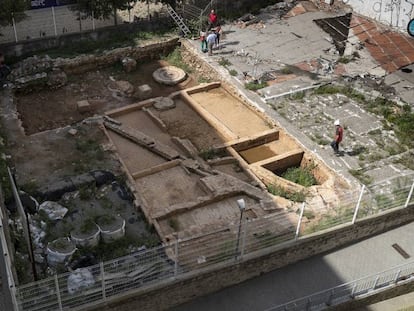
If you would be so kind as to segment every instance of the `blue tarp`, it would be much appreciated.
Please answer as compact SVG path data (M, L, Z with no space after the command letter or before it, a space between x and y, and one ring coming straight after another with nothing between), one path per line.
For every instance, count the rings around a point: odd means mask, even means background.
M31 9L36 9L49 7L56 6L60 6L70 4L76 2L73 0L31 0Z

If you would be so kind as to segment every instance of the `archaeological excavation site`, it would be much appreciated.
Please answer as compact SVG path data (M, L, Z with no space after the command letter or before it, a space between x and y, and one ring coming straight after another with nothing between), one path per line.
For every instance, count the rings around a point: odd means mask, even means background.
M169 63L170 55L177 55L190 62L199 57L190 49L174 39L141 48L116 50L107 56L92 56L53 60L47 57L26 59L20 68L53 68L46 78L53 87L39 90L23 78L16 76L21 85L3 103L8 111L4 129L15 139L11 147L14 170L9 172L15 183L10 190L19 192L20 202L10 200L8 208L12 213L17 262L22 263L22 271L18 271L22 282L80 268L161 245L175 245L179 240L179 268L184 270L234 255L240 221L251 228L243 241L245 250L257 248L256 241L272 244L274 240L290 238L294 235L302 202L324 202L324 209L308 210L308 227L339 201L340 194L351 186L302 146L296 139L274 123L268 116L254 107L229 84L212 71L206 82L199 83L201 73L210 71L207 63L197 72L188 72ZM25 243L25 228L19 216L21 206L27 216L32 244L31 249L20 249ZM297 169L307 174L309 182L302 184L285 178L285 173ZM176 260L174 251L168 249L157 264L167 265ZM216 242L217 237L229 243L218 252ZM34 260L32 273L22 262ZM136 63L134 53L143 58ZM244 204L241 218L240 199Z
M252 30L264 29L262 20L255 18L230 24L224 33L225 42L211 57L199 50L198 38L181 38L169 33L150 39L141 40L139 45L115 48L68 57L39 54L16 61L5 85L0 91L2 160L1 164L4 207L0 210L9 245L16 303L23 310L66 310L121 297L134 291L177 282L219 269L229 269L258 258L282 258L275 268L323 251L326 243L321 236L349 226L388 210L412 203L412 149L397 130L366 107L370 103L361 101L379 94L377 82L369 77L362 82L359 77L340 80L336 75L344 65L337 63L332 68L315 59L288 64L280 60L259 60L258 54L243 49L226 51L243 41L242 36ZM330 127L337 118L343 119L347 141L341 144L341 155L324 157L330 149ZM338 48L324 39L321 47L337 57ZM291 8L278 5L275 10L280 20ZM339 243L347 243L354 238L350 228ZM398 113L405 109L393 104L388 113ZM340 23L351 22L350 14L341 16ZM367 229L356 233L355 238L372 233ZM318 19L317 23L326 28L326 19ZM306 243L304 255L300 255L301 243ZM253 276L253 272L248 276L240 276L239 282ZM227 35L237 37L232 42ZM392 173L388 179L379 178Z

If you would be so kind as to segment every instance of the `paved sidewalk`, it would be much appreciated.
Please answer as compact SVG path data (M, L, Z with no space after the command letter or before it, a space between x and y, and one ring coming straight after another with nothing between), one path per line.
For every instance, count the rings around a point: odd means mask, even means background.
M303 297L362 277L371 275L414 261L414 244L411 239L414 234L414 222L401 227L327 254L318 256L296 263L215 293L198 298L193 301L172 309L172 311L209 311L213 310L240 311L259 311ZM367 310L380 311L393 311L392 307L404 302L390 300L382 305L378 304ZM397 242L411 257L405 260L391 245ZM407 306L412 304L411 295L400 298L406 300Z

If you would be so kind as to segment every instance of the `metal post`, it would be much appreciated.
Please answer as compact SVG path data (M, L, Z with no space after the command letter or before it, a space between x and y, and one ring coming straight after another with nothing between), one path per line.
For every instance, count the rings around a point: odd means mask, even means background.
M245 248L246 239L247 231L247 219L244 219L243 224L243 231L241 247L241 253L240 258L242 258L244 254Z
M237 260L239 251L240 238L242 221L243 217L243 213L245 209L245 203L244 199L238 199L237 202L240 212L240 216L238 230L236 246L235 255L235 260Z
M95 30L95 23L94 12L93 10L91 15L92 19L92 26L94 32Z
M12 286L8 286L11 288L9 288L12 300L12 302L14 310L21 310L18 308L22 306L18 304L16 294L16 287L11 285Z
M57 298L59 306L59 310L61 311L63 310L62 306L62 302L61 299L59 286L58 281L58 277L56 273L55 276L54 275L56 290Z
M394 279L394 283L398 283L397 282L400 276L401 272L401 270L398 270L396 274Z
M377 286L377 284L379 280L379 276L376 277L373 287L372 288L374 291Z
M105 279L104 266L102 260L100 263L101 277L102 293L102 297L105 302L106 300L106 294Z
M414 185L414 180L413 182L409 192L407 199L404 206L405 208L409 206L408 205L411 199L412 193L413 195Z
M175 254L174 271L174 276L177 276L178 272L178 257L179 253L178 255L179 247L179 240L177 235L175 245Z
M15 37L15 41L17 44L18 40L16 26L15 20L13 16L12 18L12 20L13 28Z
M295 240L297 240L299 236L300 229L303 215L305 206L305 202L303 202L301 208L300 214L297 226L295 236Z
M354 285L351 292L351 297L354 298L355 293L357 285L358 284L354 284Z
M52 14L53 18L54 30L55 36L57 36L57 31L56 20L54 6L52 6Z
M360 194L355 210L352 221L352 224L354 224L356 220L358 211L360 207L360 204L362 199L363 193L365 189L365 185L363 185L361 190Z

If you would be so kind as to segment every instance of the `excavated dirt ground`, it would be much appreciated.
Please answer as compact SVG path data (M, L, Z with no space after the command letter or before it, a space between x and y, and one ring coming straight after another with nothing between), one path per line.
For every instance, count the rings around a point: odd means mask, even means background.
M180 85L176 86L167 86L161 85L154 81L151 74L157 69L168 64L164 61L156 61L138 65L136 71L129 73L125 73L120 65L116 65L109 68L89 72L79 75L69 75L67 85L59 89L51 91L47 90L36 91L29 94L18 94L16 97L16 102L19 115L26 133L28 135L72 124L80 121L95 114L101 114L105 111L133 103L137 100L127 96L116 90L113 80L122 81L127 81L136 87L147 83L152 89L154 97L159 96L165 96L185 86L192 86L195 82L191 77ZM94 111L83 113L78 112L77 107L77 102L85 99L97 102Z

